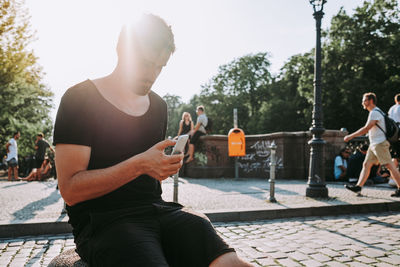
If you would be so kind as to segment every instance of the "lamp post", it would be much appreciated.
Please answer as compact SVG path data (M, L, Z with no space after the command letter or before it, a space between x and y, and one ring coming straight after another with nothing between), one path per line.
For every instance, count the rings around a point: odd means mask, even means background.
M310 159L308 183L306 194L307 197L328 197L328 190L325 183L324 162L324 146L326 142L321 138L325 130L322 121L322 107L321 84L321 21L324 14L323 11L323 7L327 0L308 0L313 7L314 12L313 15L316 21L316 43L315 54L314 77L314 97L312 121L312 126L310 130L312 134L312 139L308 142L311 146L310 153Z

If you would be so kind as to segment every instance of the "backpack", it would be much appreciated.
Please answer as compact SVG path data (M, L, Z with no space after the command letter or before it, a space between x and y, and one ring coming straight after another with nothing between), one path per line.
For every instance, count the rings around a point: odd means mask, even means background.
M393 143L397 143L399 140L400 135L399 124L392 119L386 114L380 110L378 108L377 110L383 115L384 119L386 128L386 133L377 123L378 128L382 130L384 132L387 139L391 144Z
M213 123L212 119L208 117L208 121L206 127L205 125L205 129L208 135L209 134L210 134L212 130L212 127Z

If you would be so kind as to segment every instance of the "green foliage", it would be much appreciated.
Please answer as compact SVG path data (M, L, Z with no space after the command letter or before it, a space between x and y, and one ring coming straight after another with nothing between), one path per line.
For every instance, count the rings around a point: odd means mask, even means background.
M361 108L361 99L363 94L370 91L376 93L378 100L378 106L387 111L393 103L393 98L400 90L400 14L398 0L376 0L366 1L350 17L342 8L332 20L330 28L323 32L322 61L322 88L323 122L325 129L339 129L344 127L351 131L358 129L365 123L368 113ZM311 48L310 52L290 57L276 77L272 77L269 71L268 53L261 53L240 57L227 64L220 67L217 74L204 85L200 94L193 97L190 104L181 104L173 107L175 113L171 115L173 132L177 132L179 120L183 111L194 111L197 104L203 104L209 117L213 118L214 124L213 134L227 134L233 123L233 109L238 108L239 127L247 134L257 134L281 131L307 131L311 125L313 101L314 59L315 50Z
M342 10L333 18L329 31L325 34L326 40L323 50L324 54L323 66L323 107L325 111L324 123L329 128L337 129L344 127L352 131L361 127L365 122L368 113L362 110L361 103L362 94L370 91L375 93L378 98L378 106L387 111L392 104L394 95L400 91L400 22L398 1L394 0L376 0L371 2L367 1L358 8L353 16L349 16Z
M234 60L227 64L220 67L218 74L213 77L208 83L202 86L202 90L199 96L199 102L205 106L206 114L214 120L213 134L227 134L229 130L233 127L233 109L238 108L238 123L240 127L251 133L256 133L259 128L260 109L263 104L268 98L268 90L271 85L272 79L269 69L270 64L267 53L260 53L253 55L247 55Z
M42 132L48 135L52 132L52 123L49 116L49 112L52 106L52 92L41 82L42 76L42 70L37 63L37 59L28 47L33 38L33 34L29 28L29 18L27 12L23 7L23 1L7 0L0 0L0 113L0 143L2 153L5 153L5 145L12 136L13 132L18 130L22 133L19 142L19 155L25 156L33 152L33 142L37 133Z

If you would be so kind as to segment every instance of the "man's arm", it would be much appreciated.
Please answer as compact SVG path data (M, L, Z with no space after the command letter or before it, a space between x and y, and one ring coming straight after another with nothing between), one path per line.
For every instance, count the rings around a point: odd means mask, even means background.
M56 144L56 167L60 192L67 204L72 206L80 202L99 197L111 192L131 181L143 174L147 174L157 180L161 181L176 173L182 165L183 154L173 155L165 155L164 149L175 144L175 142L170 140L166 140L158 143L146 151L108 168L93 170L87 170L91 152L91 148L87 146L67 144Z
M354 138L358 136L365 135L371 128L377 124L378 120L372 120L368 122L367 123L366 125L355 132L351 134L347 135L344 137L344 141L347 142Z
M5 147L6 147L6 152L9 153L9 146L12 145L8 142Z

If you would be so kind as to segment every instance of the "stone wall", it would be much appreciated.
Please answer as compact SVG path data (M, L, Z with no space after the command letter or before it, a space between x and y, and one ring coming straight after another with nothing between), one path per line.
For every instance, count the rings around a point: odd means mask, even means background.
M277 146L277 179L295 179L306 180L308 176L310 145L309 147L308 142L311 138L310 132L279 132L275 133L258 135L246 135L246 156L237 158L239 169L239 177L244 178L269 178L270 151L269 147L273 141ZM183 177L200 178L206 178L235 177L235 158L228 157L228 137L225 135L209 135L201 137L201 142L196 150L194 161L184 166L179 174ZM345 146L343 139L347 132L332 130L326 130L322 138L326 141L324 157L326 180L333 180L333 169L334 159L341 148Z

